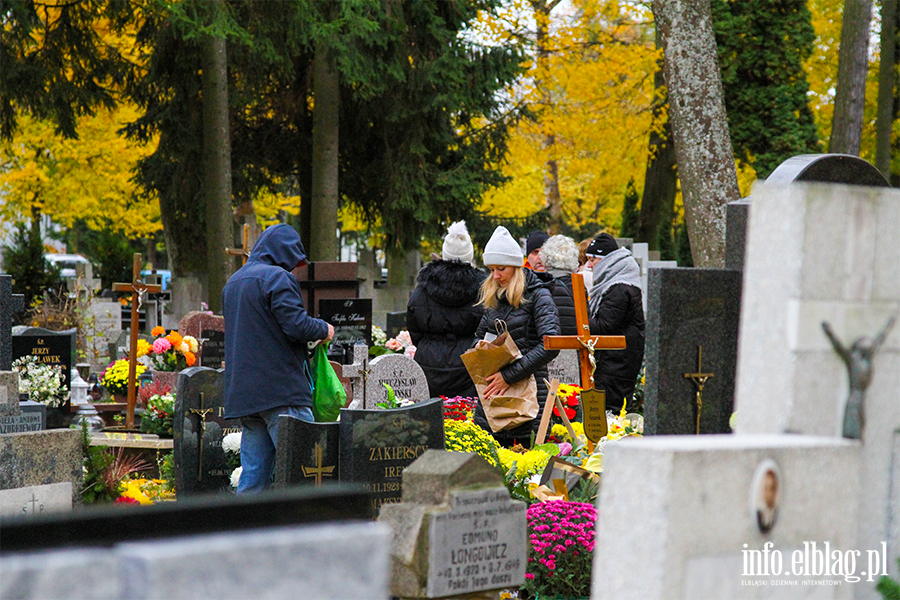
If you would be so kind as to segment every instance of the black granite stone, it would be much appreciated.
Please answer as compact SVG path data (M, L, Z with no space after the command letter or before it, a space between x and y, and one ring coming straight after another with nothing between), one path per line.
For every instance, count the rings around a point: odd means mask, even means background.
M25 327L17 330L12 337L12 355L13 361L24 356L35 356L40 359L42 363L61 366L66 388L70 387L71 370L74 363L74 355L76 328L63 331L53 331L38 327Z
M297 485L326 485L340 480L340 426L339 422L311 423L285 415L279 418L275 471L275 487L283 487Z
M733 270L679 268L675 269L650 269L648 280L648 317L646 326L645 435L694 434L696 430L696 386L685 374L698 372L698 348L702 346L702 372L715 374L704 384L700 422L700 433L730 433L729 420L733 410L742 281L742 272Z
M386 327L385 332L388 338L395 338L402 330L406 329L406 311L398 311L394 312L388 312L386 315Z
M428 449L444 449L443 402L439 397L404 408L381 410L342 410L340 420L340 469L342 481L364 483L371 496L372 506L376 510L384 503L400 503L402 492L402 470Z
M726 209L726 242L725 269L742 271L744 263L744 256L746 245L746 238L751 198L749 197L727 203Z
M350 298L348 299L322 299L318 301L318 317L334 326L335 332L332 345L352 345L361 340L368 346L372 345L371 333L372 329L372 298Z
M9 371L13 360L11 334L15 314L24 311L24 296L20 294L12 294L12 277L8 275L0 275L0 371Z
M769 183L819 182L878 187L891 187L889 183L879 171L870 163L856 156L840 154L811 154L796 156L788 159L776 168L765 181Z
M0 555L16 552L88 546L107 547L123 542L220 532L286 526L299 524L372 519L374 515L368 495L357 486L345 485L331 485L323 488L303 487L241 496L225 495L185 498L180 494L177 502L132 507L122 505L99 507L75 512L0 519L3 536Z
M240 431L240 420L225 420L224 415L224 369L213 369L206 367L192 367L179 372L175 407L173 445L176 486L179 497L212 492L224 492L229 490L231 471L228 467L222 445L223 437L233 431Z
M209 329L205 329L201 331L202 344L201 359L202 366L213 368L220 368L225 359L225 335L224 331Z

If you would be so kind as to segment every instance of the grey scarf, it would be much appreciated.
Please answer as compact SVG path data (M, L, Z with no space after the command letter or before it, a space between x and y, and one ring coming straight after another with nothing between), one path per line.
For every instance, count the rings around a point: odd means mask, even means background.
M606 292L614 285L623 284L641 288L641 278L639 266L632 256L629 250L624 247L619 249L602 258L600 262L593 269L593 285L590 291L589 310L590 314L595 314Z

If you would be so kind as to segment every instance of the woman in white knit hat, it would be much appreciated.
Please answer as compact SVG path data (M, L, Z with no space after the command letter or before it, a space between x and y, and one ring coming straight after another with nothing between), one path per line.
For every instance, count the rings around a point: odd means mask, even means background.
M523 356L487 378L488 384L484 391L485 398L503 394L510 385L534 375L536 379L538 402L542 407L548 393L544 381L547 376L547 365L559 352L543 349L543 335L560 335L558 313L549 289L532 271L523 268L524 254L520 245L512 237L505 227L499 225L485 247L482 260L492 273L481 287L480 304L485 307L485 313L475 334L477 339L498 335L497 322L502 320ZM494 433L490 429L479 401L473 420L483 428L492 433L496 440L507 447L517 443L527 447L530 443L532 431L537 431L539 418L515 428Z
M407 309L407 327L416 350L414 359L423 368L431 397L448 396L476 397L478 393L459 356L474 344L474 335L484 312L483 306L477 306L480 287L485 278L484 273L473 267L474 252L472 243L464 221L451 224L443 243L442 256L423 266L417 277L417 285L410 297Z

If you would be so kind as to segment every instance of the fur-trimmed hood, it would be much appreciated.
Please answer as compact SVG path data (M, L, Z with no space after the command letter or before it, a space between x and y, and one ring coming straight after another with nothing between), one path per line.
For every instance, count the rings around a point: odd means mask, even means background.
M477 300L481 286L486 277L484 273L476 269L468 263L455 260L434 260L423 267L419 272L417 278L417 283L425 293L436 301L446 306L455 307L471 304Z

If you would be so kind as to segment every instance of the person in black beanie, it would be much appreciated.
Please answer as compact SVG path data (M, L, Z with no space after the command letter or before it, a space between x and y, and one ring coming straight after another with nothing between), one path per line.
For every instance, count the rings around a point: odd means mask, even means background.
M540 251L543 245L550 237L548 233L543 231L533 231L528 236L526 240L526 261L524 266L536 272L545 272L545 266L541 260Z
M634 388L643 363L645 339L645 327L639 266L626 248L619 248L613 236L604 232L597 236L586 249L587 266L593 270L593 282L589 294L589 320L591 335L625 335L627 347L623 350L596 351L595 387L606 391L606 408L617 414L625 401L626 410L632 411L637 408L633 398Z

